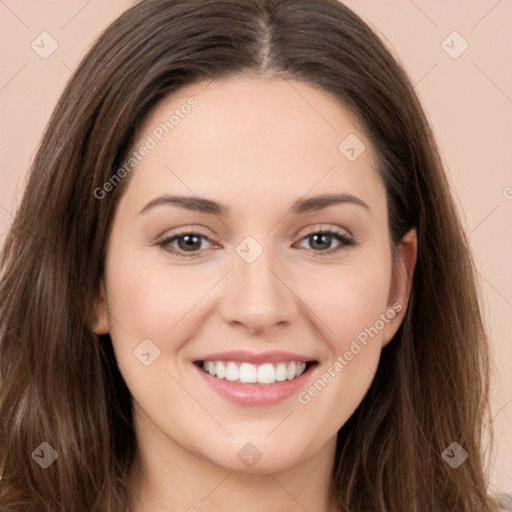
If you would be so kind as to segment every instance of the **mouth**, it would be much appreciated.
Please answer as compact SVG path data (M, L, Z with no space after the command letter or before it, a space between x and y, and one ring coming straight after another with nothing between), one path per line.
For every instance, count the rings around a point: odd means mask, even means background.
M201 360L193 362L198 375L208 389L212 390L219 396L239 406L250 407L261 406L266 407L276 405L297 395L313 377L316 367L320 364L316 361L282 361L251 363L242 360L238 361L218 359L209 360Z
M318 362L314 361L292 361L273 363L254 364L246 362L232 361L195 361L194 363L199 369L217 379L222 379L237 384L258 384L265 386L294 380L310 370Z
M294 361L266 362L262 364L255 364L247 362L219 360L215 361L210 360L208 361L198 360L193 363L202 371L219 380L225 380L235 384L255 384L263 386L275 385L297 379L317 365L317 361Z
M304 354L280 351L276 350L258 353L245 350L210 353L192 361L199 379L200 386L208 395L211 391L230 402L240 406L272 406L295 396L314 378L315 370L320 365L319 361L313 359Z

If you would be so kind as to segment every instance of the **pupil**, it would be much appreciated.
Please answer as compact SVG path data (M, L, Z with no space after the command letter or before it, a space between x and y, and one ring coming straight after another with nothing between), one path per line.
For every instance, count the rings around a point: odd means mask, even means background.
M196 248L200 248L200 241L198 236L194 235L187 235L180 237L179 242L180 248L185 249L183 250L188 250ZM184 241L183 245L180 241Z
M317 242L317 241L320 237L320 247L316 247L322 249L322 248L326 248L321 246L322 242L328 246L330 245L329 241L330 243L331 236L327 234L315 234L317 235L312 235L314 242L311 244L313 248Z

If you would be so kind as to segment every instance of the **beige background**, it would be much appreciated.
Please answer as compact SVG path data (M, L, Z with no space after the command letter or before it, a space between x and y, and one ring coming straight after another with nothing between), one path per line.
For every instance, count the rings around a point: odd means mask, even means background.
M512 358L511 330L512 326L512 236L512 144L512 85L511 48L512 0L394 0L347 0L346 4L370 23L404 64L422 100L435 131L471 240L485 296L489 329L493 339L496 376L494 387L493 408L496 423L497 449L492 482L499 490L512 492L512 373L509 369ZM1 173L0 184L0 235L2 242L22 193L27 170L35 152L45 125L63 87L91 42L103 28L132 3L127 0L100 1L96 0L0 0L0 48L2 65L0 72L0 113L1 117L0 148ZM59 46L46 60L30 47L33 41L48 50L51 46L50 36L39 36L47 31ZM455 58L467 45L468 49Z

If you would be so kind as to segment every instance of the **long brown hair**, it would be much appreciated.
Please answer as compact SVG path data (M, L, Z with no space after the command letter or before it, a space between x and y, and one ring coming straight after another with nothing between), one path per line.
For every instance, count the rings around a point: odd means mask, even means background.
M7 238L1 257L0 388L0 507L2 511L125 512L127 503L126 481L137 449L132 423L131 395L116 365L110 337L93 335L94 309L113 212L128 178L99 200L93 192L106 183L126 159L138 127L153 107L164 97L189 84L245 72L275 75L314 84L333 94L354 112L375 148L388 196L390 235L395 244L410 228L417 228L419 251L408 312L394 339L384 348L377 374L364 400L339 432L332 489L340 510L355 512L386 511L494 511L498 503L489 491L482 426L489 425L489 351L468 243L455 209L433 134L408 77L374 32L357 15L335 0L150 0L135 5L108 27L82 61L58 102L33 163L26 190ZM57 462L43 469L30 454L45 441L58 453ZM455 470L440 455L456 441L470 456Z

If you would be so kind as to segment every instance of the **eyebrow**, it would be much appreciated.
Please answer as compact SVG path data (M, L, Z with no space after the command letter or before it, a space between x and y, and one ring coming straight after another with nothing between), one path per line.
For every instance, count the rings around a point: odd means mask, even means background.
M206 198L189 196L164 195L156 198L147 203L139 213L140 214L158 206L165 205L172 205L186 209L203 213L221 216L229 216L230 208L222 204ZM345 193L340 194L326 194L298 200L294 202L290 210L292 214L297 214L324 209L330 206L340 204L354 204L369 210L369 206L359 198L351 194Z

